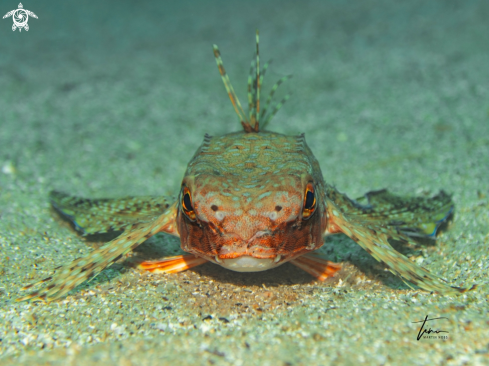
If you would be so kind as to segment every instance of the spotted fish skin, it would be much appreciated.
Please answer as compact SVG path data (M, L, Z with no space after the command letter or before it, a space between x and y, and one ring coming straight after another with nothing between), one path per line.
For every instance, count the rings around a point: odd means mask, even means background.
M256 38L256 61L252 65L248 82L248 114L244 112L225 71L218 48L214 45L214 55L227 92L243 127L243 131L215 137L207 135L188 165L177 200L165 197L137 197L91 200L55 192L51 194L52 206L72 222L84 235L114 231L123 231L118 237L87 255L59 268L54 275L26 288L41 284L46 286L19 299L49 301L61 298L78 285L90 279L153 235L160 232L180 237L182 249L204 259L193 260L201 264L207 260L231 269L238 263L239 270L259 271L277 266L289 261L319 278L331 275L340 268L336 264L323 271L319 268L327 261L307 259L307 254L323 246L323 236L342 233L350 237L375 258L384 263L391 272L422 289L448 295L463 293L468 289L451 286L399 253L390 245L389 239L414 244L412 236L435 237L437 227L445 221L454 208L451 197L443 192L432 198L400 197L385 191L370 192L362 199L352 200L325 182L318 162L306 143L304 135L289 136L262 130L287 99L287 96L272 109L270 102L277 87L289 77L283 78L274 85L264 108L260 112L260 89L267 66L259 67L258 32ZM191 259L185 265L174 257L168 262L174 272L175 267L190 268Z

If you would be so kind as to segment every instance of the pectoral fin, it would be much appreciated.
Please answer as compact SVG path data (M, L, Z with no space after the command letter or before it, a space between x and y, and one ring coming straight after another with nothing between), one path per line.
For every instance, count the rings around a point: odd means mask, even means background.
M392 194L386 190L368 192L364 197L356 200L359 204L367 201L367 203L360 212L356 212L355 216L364 221L398 228L407 235L435 238L437 230L442 223L445 222L452 212L454 207L451 196L442 191L435 196L431 197L403 197Z
M93 251L87 256L77 259L68 265L63 266L58 269L55 274L35 284L27 286L23 289L27 289L39 284L47 284L43 288L19 299L17 301L29 300L40 301L53 301L65 295L71 290L82 283L98 275L102 270L110 265L129 252L133 250L149 238L159 232L171 232L175 230L176 204L174 204L160 215L152 221L148 222L129 224L121 235L98 249Z
M390 210L383 210L377 214L375 210L371 218L368 213L360 214L355 202L337 191L332 187L328 187L327 196L328 224L349 236L377 260L386 264L390 271L405 280L427 291L433 291L448 295L452 295L465 292L469 289L451 286L428 271L412 262L403 255L395 250L389 243L389 239L415 244L410 237L403 233L401 228L391 223L390 218L393 217L395 221L400 217L393 213L395 205L391 203ZM407 215L409 211L399 207L399 215ZM418 222L414 216L410 222Z
M53 207L64 217L73 223L76 229L85 235L88 235L123 230L127 226L136 223L152 221L168 209L174 201L168 197L153 197L149 196L137 197L129 197L117 199L87 199L70 195L55 191L50 192L50 200Z

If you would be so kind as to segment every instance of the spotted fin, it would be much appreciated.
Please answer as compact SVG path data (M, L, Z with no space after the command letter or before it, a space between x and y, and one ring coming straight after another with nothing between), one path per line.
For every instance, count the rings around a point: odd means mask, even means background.
M403 232L408 235L435 238L437 230L441 224L447 220L453 210L453 204L451 196L442 191L433 197L403 197L392 194L385 190L369 192L363 197L355 201L361 203L367 201L367 205L363 206L360 212L355 212L355 217L360 220L399 228Z
M24 289L28 289L39 284L47 283L47 285L39 290L33 292L28 295L18 299L17 301L31 300L36 301L53 301L65 295L71 290L82 283L98 275L102 270L116 261L129 252L133 250L145 241L145 240L159 232L175 232L176 204L174 204L157 218L149 222L129 224L121 235L84 257L75 260L68 265L60 267L53 275L35 284L24 287Z
M367 215L357 215L358 209L355 202L337 191L332 187L328 187L327 192L327 203L329 223L332 232L339 230L350 237L377 260L386 264L390 271L394 274L399 276L403 279L427 291L434 291L446 295L453 295L465 292L467 289L451 286L428 271L412 262L406 257L394 249L389 243L389 239L415 244L410 237L405 234L395 225L390 224L386 217L382 220L369 220Z
M154 197L150 196L136 197L129 197L117 199L87 199L70 195L55 191L50 192L50 200L53 207L64 217L73 223L78 231L85 235L88 235L122 230L128 225L138 222L151 221L162 214L170 205L174 200L167 197Z

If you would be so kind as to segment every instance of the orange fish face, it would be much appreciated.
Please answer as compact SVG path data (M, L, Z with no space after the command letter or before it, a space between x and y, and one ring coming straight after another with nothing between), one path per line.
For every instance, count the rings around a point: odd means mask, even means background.
M322 234L325 228L325 212L324 201L321 197L322 177L316 161L309 152L303 137L289 137L278 134L261 132L260 134L238 134L212 138L207 137L189 165L181 188L177 224L183 250L197 255L227 268L239 271L257 271L269 269L320 247L323 243Z

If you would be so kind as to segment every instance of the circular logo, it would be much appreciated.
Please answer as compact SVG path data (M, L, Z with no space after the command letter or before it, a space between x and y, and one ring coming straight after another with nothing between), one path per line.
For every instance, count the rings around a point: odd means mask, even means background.
M13 21L16 26L20 28L25 26L27 24L28 20L28 13L23 9L16 9L13 15Z

